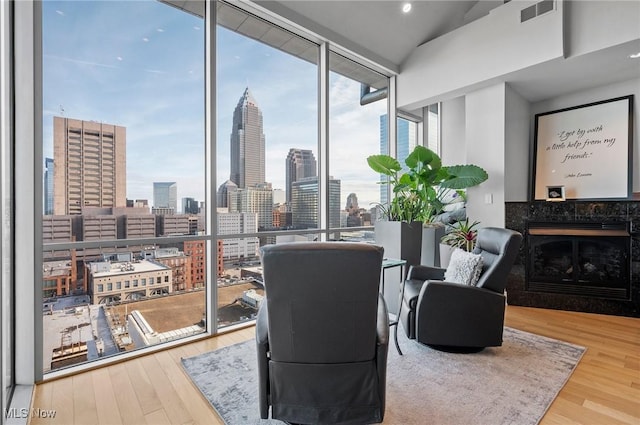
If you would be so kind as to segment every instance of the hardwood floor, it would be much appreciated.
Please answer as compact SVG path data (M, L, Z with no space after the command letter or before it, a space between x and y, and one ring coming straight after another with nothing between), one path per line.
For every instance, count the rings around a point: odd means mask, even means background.
M35 389L32 408L54 409L57 413L54 419L31 418L31 425L42 424L85 425L102 424L223 424L184 372L180 364L181 357L191 356L252 338L255 330L251 327L205 340L38 385ZM640 319L509 306L506 315L507 326L573 343L587 347L587 351L575 371L542 420L542 425L570 424L601 425L629 424L640 425Z

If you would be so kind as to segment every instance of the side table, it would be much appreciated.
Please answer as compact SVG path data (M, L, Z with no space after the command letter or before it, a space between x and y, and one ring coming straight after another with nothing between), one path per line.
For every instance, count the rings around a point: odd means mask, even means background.
M382 268L381 285L380 290L384 297L385 289L385 270L396 267L400 268L400 283L403 293L404 289L404 269L406 265L406 260L398 259L394 259L384 258L382 264ZM397 334L398 334L398 326L400 315L400 311L402 306L402 302L403 296L400 297L400 302L397 313L395 314L395 318L390 318L389 327L395 327L394 334L394 340L397 350L400 355L404 355L403 354L399 346Z

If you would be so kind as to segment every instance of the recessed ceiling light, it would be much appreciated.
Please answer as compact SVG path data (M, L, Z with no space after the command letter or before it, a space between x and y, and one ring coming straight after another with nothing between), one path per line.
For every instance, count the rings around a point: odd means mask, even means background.
M411 3L407 2L403 4L402 9L403 13L409 13L411 11L412 7Z
M637 53L628 55L630 56L628 57L630 58L634 58L632 59L639 58L640 58L640 52Z

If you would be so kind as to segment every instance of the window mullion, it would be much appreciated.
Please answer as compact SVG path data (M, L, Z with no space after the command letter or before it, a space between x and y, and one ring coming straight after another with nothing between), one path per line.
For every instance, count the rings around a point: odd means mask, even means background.
M318 70L319 74L318 85L319 89L318 96L318 118L319 122L318 131L318 169L319 173L318 184L319 229L329 229L329 163L329 107L329 46L327 42L320 45L319 62ZM328 232L324 232L320 235L322 240L328 239Z
M207 333L217 333L218 327L217 316L218 312L217 303L218 298L217 283L218 233L217 228L217 201L215 180L217 173L217 163L215 154L217 147L216 130L217 126L216 93L217 86L216 71L216 44L217 10L214 2L205 2L205 91L205 174L205 204L207 208L205 214L206 226L205 224L206 233L213 236L207 239L206 252L210 254L205 257L209 259L206 263L206 297Z

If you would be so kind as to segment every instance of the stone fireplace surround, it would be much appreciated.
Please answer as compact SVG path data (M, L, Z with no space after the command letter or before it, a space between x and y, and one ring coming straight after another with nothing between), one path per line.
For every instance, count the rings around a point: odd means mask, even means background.
M505 202L506 227L523 233L524 240L514 266L510 274L507 285L507 303L513 305L546 308L635 317L640 317L640 201L633 200L613 201L580 201L571 200L562 202L535 201L527 202ZM529 222L576 222L593 223L623 221L630 222L631 242L631 300L620 300L586 296L526 291L525 268L528 253L526 252L527 224Z

